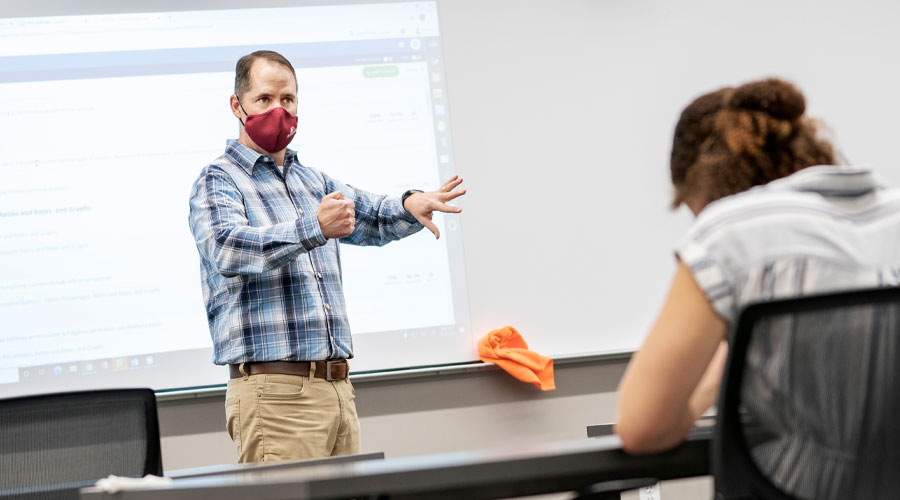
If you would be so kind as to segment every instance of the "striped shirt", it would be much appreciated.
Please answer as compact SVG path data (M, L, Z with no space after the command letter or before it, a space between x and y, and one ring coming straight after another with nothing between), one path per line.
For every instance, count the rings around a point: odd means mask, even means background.
M382 245L417 232L423 227L401 205L400 198L372 194L342 183L320 172L300 164L294 151L287 149L283 176L271 156L258 153L231 139L223 155L202 170L191 191L189 223L200 255L201 282L214 349L214 363L221 364L282 360L301 361L351 358L353 354L351 334L343 295L338 241L323 237L317 218L318 206L325 195L337 191L355 203L356 215L354 232L339 242L360 245Z
M807 168L790 176L710 204L701 213L676 251L717 311L728 323L733 324L741 308L751 302L857 288L900 284L900 190L886 189L871 171L857 168L821 166ZM892 414L866 402L866 396L890 390L896 370L891 352L864 333L870 320L858 315L852 319L852 330L839 321L797 323L776 322L756 333L748 350L741 398L745 409L769 436L753 446L752 455L765 475L785 490L803 498L830 499L859 497L893 497L897 491L888 482L861 480L872 475L883 478L894 475L898 459L883 460L897 450L877 430L896 427Z
M731 325L741 308L751 302L863 287L894 285L900 283L900 190L887 189L871 170L846 167L819 166L804 169L790 176L711 203L699 215L686 236L677 247L676 254L691 270L694 277L712 303L717 313Z

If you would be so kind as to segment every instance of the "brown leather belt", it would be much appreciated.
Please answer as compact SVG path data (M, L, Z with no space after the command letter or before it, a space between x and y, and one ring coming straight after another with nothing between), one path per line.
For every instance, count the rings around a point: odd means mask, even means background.
M243 363L244 373L248 375L265 374L281 374L303 376L310 376L311 362L273 361L269 362L261 362ZM314 376L330 381L343 380L348 377L349 367L347 360L332 360L328 361L316 361ZM241 365L234 364L229 365L230 377L234 379L244 377L240 369Z

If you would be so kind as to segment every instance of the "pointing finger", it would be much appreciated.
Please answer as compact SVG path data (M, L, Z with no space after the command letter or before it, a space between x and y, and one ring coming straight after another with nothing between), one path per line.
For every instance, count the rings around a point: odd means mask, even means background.
M463 190L455 191L456 192L451 192L441 195L441 199L446 202L454 199L466 194L467 191L464 188Z
M434 210L441 212L448 213L459 213L463 210L461 208L453 206L444 203L440 203L435 205Z
M457 176L454 177L445 182L442 187L440 191L446 192L450 191L462 183L463 180Z
M439 239L440 235L439 231L435 224L429 219L425 218L420 218L419 221L428 229L434 234L436 239Z

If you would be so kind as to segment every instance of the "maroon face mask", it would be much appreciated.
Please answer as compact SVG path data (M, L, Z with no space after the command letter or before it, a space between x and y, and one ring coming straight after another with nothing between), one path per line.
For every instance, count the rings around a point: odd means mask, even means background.
M293 115L281 106L277 106L265 112L251 115L247 114L246 122L242 122L248 135L253 141L267 152L274 153L284 150L294 137L297 129L298 120L297 116Z

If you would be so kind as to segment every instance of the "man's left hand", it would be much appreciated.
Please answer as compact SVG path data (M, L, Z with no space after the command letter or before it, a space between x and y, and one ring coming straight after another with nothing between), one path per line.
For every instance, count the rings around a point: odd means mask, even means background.
M457 175L448 180L440 189L432 192L414 193L405 199L404 208L435 235L436 239L440 237L439 230L432 220L433 211L448 213L460 213L461 209L446 203L467 193L465 189L455 189L464 181Z

